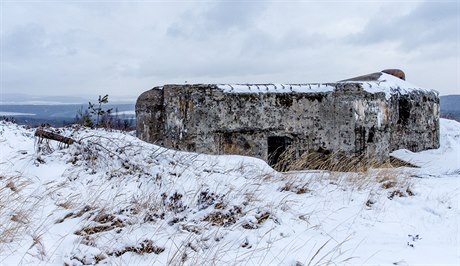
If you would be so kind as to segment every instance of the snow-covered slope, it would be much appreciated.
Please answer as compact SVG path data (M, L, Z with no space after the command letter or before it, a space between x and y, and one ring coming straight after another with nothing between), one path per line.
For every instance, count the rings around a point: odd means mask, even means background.
M392 153L393 156L397 157L410 162L422 168L420 172L427 175L451 175L449 174L460 175L460 123L453 120L441 119L440 124L440 148L435 150L429 150L416 153L406 150L399 150Z
M33 138L33 130L0 121L0 264L8 265L27 264L61 264L75 265L105 263L120 265L152 264L224 264L265 265L269 264L306 265L325 265L329 264L370 265L459 264L459 202L460 176L458 164L460 123L442 119L442 141L440 149L415 154L399 150L393 155L404 159L419 158L425 160L420 169L376 169L363 173L334 173L323 171L308 171L292 173L277 173L261 160L238 156L213 156L173 151L143 142L128 134L84 129L58 129L61 134L72 137L80 142L67 147ZM427 163L436 161L436 171Z

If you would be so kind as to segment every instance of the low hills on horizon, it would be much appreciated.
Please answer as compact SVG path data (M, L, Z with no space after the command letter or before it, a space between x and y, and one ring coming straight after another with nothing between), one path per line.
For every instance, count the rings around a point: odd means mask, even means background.
M440 102L441 116L445 118L452 119L459 121L460 121L460 95L446 95L444 96L440 96Z

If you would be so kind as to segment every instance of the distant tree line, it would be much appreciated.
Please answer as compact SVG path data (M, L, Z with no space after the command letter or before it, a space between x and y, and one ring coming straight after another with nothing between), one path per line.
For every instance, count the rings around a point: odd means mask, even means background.
M452 111L453 112L441 112L441 113L440 117L443 118L453 120L460 122L460 112L456 112Z

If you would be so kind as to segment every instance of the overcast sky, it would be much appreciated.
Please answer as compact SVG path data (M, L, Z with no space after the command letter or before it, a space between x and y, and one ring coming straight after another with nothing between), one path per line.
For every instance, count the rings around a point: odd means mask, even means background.
M436 89L442 94L460 94L459 38L460 12L459 0L446 1L217 1L11 1L1 0L1 93L18 93L52 95L92 95L105 94L135 98L142 92L156 86L169 83L287 83L330 82L391 68L399 68L405 71L407 80L419 86Z

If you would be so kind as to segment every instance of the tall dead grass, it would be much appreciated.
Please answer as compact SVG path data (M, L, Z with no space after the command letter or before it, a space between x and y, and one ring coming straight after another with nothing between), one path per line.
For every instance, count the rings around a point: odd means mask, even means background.
M0 176L0 253L2 253L17 241L23 238L31 222L32 214L34 211L35 204L33 204L33 199L27 199L27 196L23 192L31 183L31 181L18 175L13 176Z
M280 155L277 162L273 167L276 170L284 172L309 169L310 170L325 170L339 172L364 172L372 168L392 168L404 166L411 167L417 167L412 164L393 157L391 157L387 160L383 161L377 160L364 154L355 154L357 155L350 154L340 151L333 152L325 151L316 151L312 150L304 153L297 157L295 148L291 146L282 153Z

